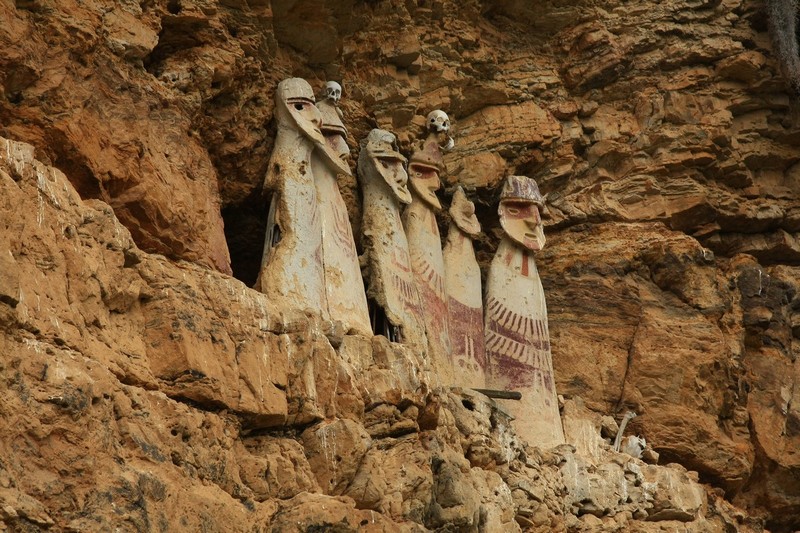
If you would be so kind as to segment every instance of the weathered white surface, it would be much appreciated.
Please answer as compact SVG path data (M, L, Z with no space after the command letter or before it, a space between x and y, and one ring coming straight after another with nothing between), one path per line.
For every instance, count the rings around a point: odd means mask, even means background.
M400 328L400 340L404 343L422 349L427 345L421 317L421 306L418 292L414 281L408 249L408 244L399 213L400 202L407 203L412 200L406 185L408 177L403 164L405 159L396 149L394 135L384 130L373 129L359 155L358 172L364 200L362 231L362 246L366 259L368 287L367 294L384 311L389 322L394 328Z
M331 96L317 103L322 116L322 132L326 139L326 147L317 147L312 154L312 170L315 182L322 235L322 253L325 289L330 317L343 322L344 330L372 336L365 292L355 244L346 206L337 184L337 174L351 174L346 160L350 152L346 140L347 132L340 118L340 111ZM332 86L329 91L336 94L337 88Z
M492 389L515 390L522 392L522 400L505 402L508 409L515 417L514 425L519 435L535 446L550 447L563 443L564 439L554 382L547 321L547 313L543 290L532 254L514 244L508 237L503 237L491 265L487 281L485 312L485 333L488 364L487 386Z
M576 455L583 457L593 463L600 463L602 455L611 447L601 436L601 416L587 409L579 397L565 400L562 411L563 430L566 442L575 448Z
M321 131L321 114L314 104L313 90L304 79L292 78L280 82L276 91L276 111L278 130L266 177L266 189L273 192L267 230L267 239L260 273L255 285L256 289L268 295L285 314L300 311L328 319L322 258L322 234L316 190L310 164L311 153L314 146L326 143ZM281 239L273 245L271 237L276 227Z
M440 236L435 213L442 208L435 191L441 187L440 175L443 169L442 156L437 143L438 134L431 132L421 146L413 153L409 166L409 171L413 201L403 213L403 224L408 240L414 279L419 291L422 307L422 316L433 366L444 383L454 383L448 322L447 294L445 288L445 269Z
M551 447L564 442L564 434L560 417L553 373L545 298L532 252L541 249L545 242L537 204L541 205L543 199L534 180L521 176L509 176L504 185L498 210L501 224L506 234L501 241L491 265L487 281L485 311L485 334L488 365L487 382L489 388L518 390L523 394L520 402L509 402L509 410L516 418L515 425L519 434L531 444L542 447Z
M642 454L646 447L646 440L641 437L633 435L624 438L622 442L621 451L635 458L640 459L642 458Z
M686 470L678 465L659 467L649 466L625 453L614 452L608 441L601 439L601 416L588 410L580 399L576 398L565 401L563 413L565 435L568 442L575 447L575 453L565 453L560 467L563 481L567 492L566 502L572 513L579 516L590 514L604 519L616 513L629 513L641 519L646 517L647 521L691 521L696 519L705 505L705 495L696 482L696 474Z
M466 197L460 186L455 193L449 212L452 218L443 252L445 267L445 285L448 298L449 328L451 343L451 358L454 371L454 384L463 387L484 388L486 384L486 359L483 326L483 311L481 273L476 259L471 237L480 233L480 226L474 213L474 205Z

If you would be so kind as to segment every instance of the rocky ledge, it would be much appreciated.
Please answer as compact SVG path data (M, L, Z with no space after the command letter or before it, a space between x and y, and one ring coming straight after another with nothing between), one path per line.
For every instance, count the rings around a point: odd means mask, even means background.
M602 434L604 421L576 399L565 400L562 411L569 444L550 450L534 449L517 440L504 407L474 391L438 387L413 352L383 339L344 335L305 316L278 319L264 295L223 274L140 251L108 205L98 200L83 202L63 173L36 160L32 146L0 138L0 223L4 251L0 276L0 312L3 394L1 407L0 524L7 530L261 531L308 531L326 527L338 531L517 530L621 530L660 531L674 526L697 532L741 526L747 516L679 464L657 466L613 450Z

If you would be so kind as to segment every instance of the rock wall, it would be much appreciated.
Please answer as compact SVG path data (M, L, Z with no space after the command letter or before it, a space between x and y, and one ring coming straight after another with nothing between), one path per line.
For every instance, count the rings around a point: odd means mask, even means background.
M796 110L772 56L764 4L749 0L526 2L517 0L368 2L198 0L102 1L0 0L0 314L0 373L4 383L0 470L0 522L8 529L143 530L305 529L320 524L379 531L455 527L467 530L652 528L682 520L688 528L800 528L800 371L796 363L800 208L796 193L800 155ZM499 183L505 174L530 174L548 196L547 247L537 259L548 300L557 389L567 399L562 414L577 449L531 450L516 442L498 407L464 391L442 392L415 355L379 341L322 330L306 317L279 320L269 301L251 289L260 262L266 209L261 187L272 143L272 94L279 79L304 76L318 90L328 78L344 82L343 108L353 150L373 126L393 130L408 150L428 111L442 107L452 118L456 149L447 156L447 185L463 184L477 204L483 229L477 255L485 267L500 236L495 211ZM617 455L596 439L601 414L618 418L631 408L640 415L628 426L660 454L661 468ZM354 181L341 184L358 232L359 200Z

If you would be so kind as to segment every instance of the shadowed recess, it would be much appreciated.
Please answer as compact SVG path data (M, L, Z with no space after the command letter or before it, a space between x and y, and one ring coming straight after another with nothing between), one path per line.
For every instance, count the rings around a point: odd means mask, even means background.
M268 205L258 192L251 194L239 203L230 205L222 210L226 238L231 258L233 276L249 286L254 286L259 272L263 251Z

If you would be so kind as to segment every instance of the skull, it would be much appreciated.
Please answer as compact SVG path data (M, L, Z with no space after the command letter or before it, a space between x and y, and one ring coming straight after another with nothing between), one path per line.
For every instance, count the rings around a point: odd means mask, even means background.
M450 122L449 118L445 112L440 110L435 110L427 115L427 123L430 130L438 132L448 132L450 128Z
M328 81L325 86L326 97L330 99L337 104L341 97L342 92L342 88L340 84L334 81Z

